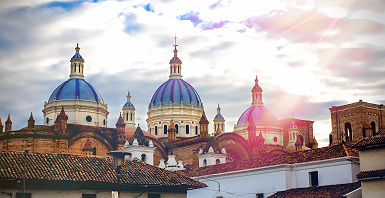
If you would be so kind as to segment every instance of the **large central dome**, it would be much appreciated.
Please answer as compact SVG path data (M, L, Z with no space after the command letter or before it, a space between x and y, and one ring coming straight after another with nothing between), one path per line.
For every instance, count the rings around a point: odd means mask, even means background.
M190 137L199 135L199 122L203 112L203 104L196 90L188 83L182 79L182 62L177 55L176 42L174 47L174 55L169 62L169 68L170 74L168 80L158 87L153 95L149 105L147 114L148 116L147 121L149 132L159 138L168 137L168 128L170 125L172 120L175 125L177 137Z
M156 91L153 96L149 106L150 107L161 105L176 104L183 104L196 106L201 107L203 106L200 98L196 90L188 83L182 79L169 79L160 86Z

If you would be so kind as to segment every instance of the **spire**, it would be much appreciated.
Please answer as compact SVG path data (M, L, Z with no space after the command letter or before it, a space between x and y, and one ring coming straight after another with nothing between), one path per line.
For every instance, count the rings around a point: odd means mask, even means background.
M205 114L205 111L203 111L203 113L199 122L200 126L200 137L206 139L204 138L209 138L208 129L208 125L209 123Z
M0 117L0 136L3 131L3 127L2 122Z
M120 112L120 114L116 124L116 127L125 125L124 120L121 114Z
M80 50L78 42L77 45L75 49L76 50L75 55L71 58L70 63L71 61L70 70L70 78L82 78L83 80L84 76L83 72L84 66L84 60L80 54L79 52Z
M221 113L221 109L218 103L217 111L217 115L220 115Z
M130 101L131 97L129 90L128 93L126 97L127 97L127 102L132 102Z
M255 84L251 91L252 93L252 105L255 106L263 106L262 93L263 90L262 89L259 85L258 83L259 81L257 76L256 75Z
M178 58L177 53L178 51L176 47L179 46L176 43L176 36L175 34L174 41L174 57L169 61L170 67L170 78L182 78L181 71L181 67L182 61Z
M8 114L8 117L5 123L5 132L10 132L12 129L12 122L10 116L10 114Z
M34 127L35 121L33 117L32 112L31 112L28 122L28 128L33 128Z

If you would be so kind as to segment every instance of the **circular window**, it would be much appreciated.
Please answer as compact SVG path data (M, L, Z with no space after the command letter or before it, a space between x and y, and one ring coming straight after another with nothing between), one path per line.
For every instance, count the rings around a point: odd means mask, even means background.
M86 118L87 123L88 122L91 122L92 121L92 117L88 115Z
M273 138L274 142L277 142L277 137L275 137Z
M49 118L47 116L46 121L47 125L49 122Z

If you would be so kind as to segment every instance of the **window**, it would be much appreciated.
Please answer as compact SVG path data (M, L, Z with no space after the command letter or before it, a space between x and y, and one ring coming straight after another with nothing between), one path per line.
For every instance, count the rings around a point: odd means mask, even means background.
M374 121L372 121L370 125L371 125L373 135L376 135L376 125Z
M93 147L92 151L92 155L96 155L96 147Z
M350 123L348 122L346 122L345 125L345 137L346 141L352 141L352 128Z
M141 155L141 159L144 163L146 160L146 155L144 154Z
M46 120L46 124L49 124L49 118L47 116Z
M148 196L148 198L160 198L160 194L155 194L149 193Z
M92 117L88 115L86 118L87 123L88 122L91 122L92 121Z
M312 171L314 172L309 172L309 180L310 186L317 186L319 185L318 176L318 171Z
M126 121L128 121L128 113L126 113Z
M256 198L264 198L264 194L262 193L257 193L256 196Z
M177 134L179 130L178 131L178 126L179 125L175 124L176 132Z
M221 124L221 131L224 132L223 129L224 124Z
M104 118L103 123L104 127L106 124L106 120Z
M130 121L134 120L133 119L133 113L130 113Z
M32 193L24 193L25 197L24 195L24 198L31 198L32 197ZM22 198L22 193L16 192L16 198Z
M187 126L186 124L186 134L189 134L189 129L190 129L188 124Z
M195 126L195 134L198 135L198 126Z
M216 159L216 165L220 164L220 159Z
M167 125L164 125L164 134L167 134Z
M155 135L158 135L158 128L159 127L155 126Z
M89 194L83 193L82 196L82 198L96 198L96 194Z
M203 161L203 166L207 166L207 160L205 158Z

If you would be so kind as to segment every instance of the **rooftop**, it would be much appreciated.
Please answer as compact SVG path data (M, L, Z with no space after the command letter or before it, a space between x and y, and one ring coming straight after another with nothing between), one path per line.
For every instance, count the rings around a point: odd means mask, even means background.
M215 174L235 171L239 170L243 170L268 166L284 164L291 164L300 163L330 159L351 156L358 157L359 154L358 151L347 146L343 145L335 145L333 146L325 147L311 150L301 151L290 153L269 155L255 159L224 163L224 164L215 165L203 167L197 169L187 170L183 171L183 174L190 176L199 176Z
M356 182L354 183L340 184L336 185L318 186L303 188L299 188L291 189L284 191L280 191L268 197L269 198L310 198L308 197L315 198L327 198L331 197L336 198L343 198L345 194L346 194L355 190L361 187L360 182Z
M52 154L30 153L26 155L26 177L27 181L40 181L40 183L65 182L69 182L73 185L80 184L85 182L97 184L105 184L111 188L119 188L123 186L129 188L146 186L149 188L156 188L161 191L171 189L178 191L185 191L191 188L198 188L205 187L205 184L176 173L152 166L143 162L134 160L126 160L122 166L120 173L118 174L114 166L112 157L103 157L63 154ZM10 185L12 182L16 184L22 180L24 152L0 152L0 183Z

